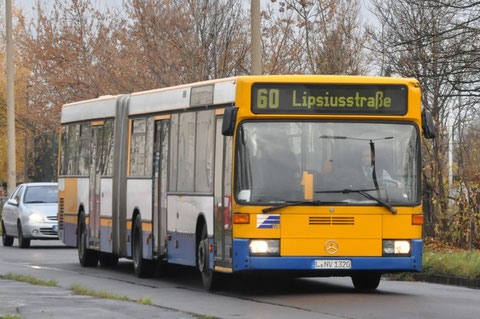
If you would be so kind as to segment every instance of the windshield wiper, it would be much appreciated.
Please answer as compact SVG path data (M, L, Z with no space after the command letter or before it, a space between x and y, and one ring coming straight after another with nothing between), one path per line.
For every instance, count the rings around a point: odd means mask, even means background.
M325 203L317 200L315 201L311 200L307 200L305 201L287 201L284 203L279 204L274 206L262 209L262 212L265 213L271 212L273 211L287 207L293 206L311 204L309 205L317 206L321 204L323 204Z
M31 201L24 202L27 204L30 203L46 203L44 201L38 200L33 200Z
M316 191L316 193L340 193L344 194L353 193L358 193L367 198L368 199L375 201L382 206L388 209L392 214L396 214L397 210L386 202L374 196L367 193L365 192L370 191L374 191L378 189L357 189L359 190L353 189L344 189L342 190L322 191Z

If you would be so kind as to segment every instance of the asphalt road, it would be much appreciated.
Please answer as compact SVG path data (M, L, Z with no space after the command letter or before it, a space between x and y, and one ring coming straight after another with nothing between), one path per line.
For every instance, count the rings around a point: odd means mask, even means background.
M16 239L13 247L0 247L0 276L9 273L28 275L44 280L57 280L58 288L36 286L9 280L0 280L0 316L9 313L17 313L23 318L195 318L203 316L222 318L383 318L478 318L480 311L480 290L416 282L401 282L382 280L379 289L372 293L363 293L353 290L350 278L323 278L289 279L275 277L261 278L241 277L225 280L225 289L212 294L202 290L199 273L190 267L170 267L165 278L139 279L134 276L132 262L123 258L115 269L93 268L83 268L79 265L76 249L63 246L59 241L33 241L30 249L18 249ZM73 284L79 284L89 289L100 290L120 295L127 295L130 299L151 298L153 307L124 301L115 301L75 295L70 289Z

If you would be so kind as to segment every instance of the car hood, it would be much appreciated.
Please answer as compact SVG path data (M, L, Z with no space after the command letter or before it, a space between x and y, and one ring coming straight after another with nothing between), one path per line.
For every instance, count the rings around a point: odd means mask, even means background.
M52 216L57 214L58 208L58 204L56 203L37 203L33 204L25 204L24 206L31 212L38 212L44 215L45 216Z

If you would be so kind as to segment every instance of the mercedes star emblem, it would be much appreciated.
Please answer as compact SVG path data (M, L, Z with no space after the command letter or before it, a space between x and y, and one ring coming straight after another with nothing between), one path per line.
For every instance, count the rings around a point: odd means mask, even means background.
M332 255L337 253L339 248L339 247L338 243L334 240L330 240L325 243L325 250L327 253Z

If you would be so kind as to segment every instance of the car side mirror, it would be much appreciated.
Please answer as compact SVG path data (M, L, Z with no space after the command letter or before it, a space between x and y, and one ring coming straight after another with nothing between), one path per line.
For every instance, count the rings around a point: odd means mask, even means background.
M9 205L18 206L18 201L15 199L9 199L7 202Z
M238 109L238 107L232 106L226 108L224 113L222 127L222 134L225 136L233 136L235 128Z
M428 111L424 110L422 113L422 126L423 136L428 139L432 139L436 137L436 131L434 122L431 113Z

